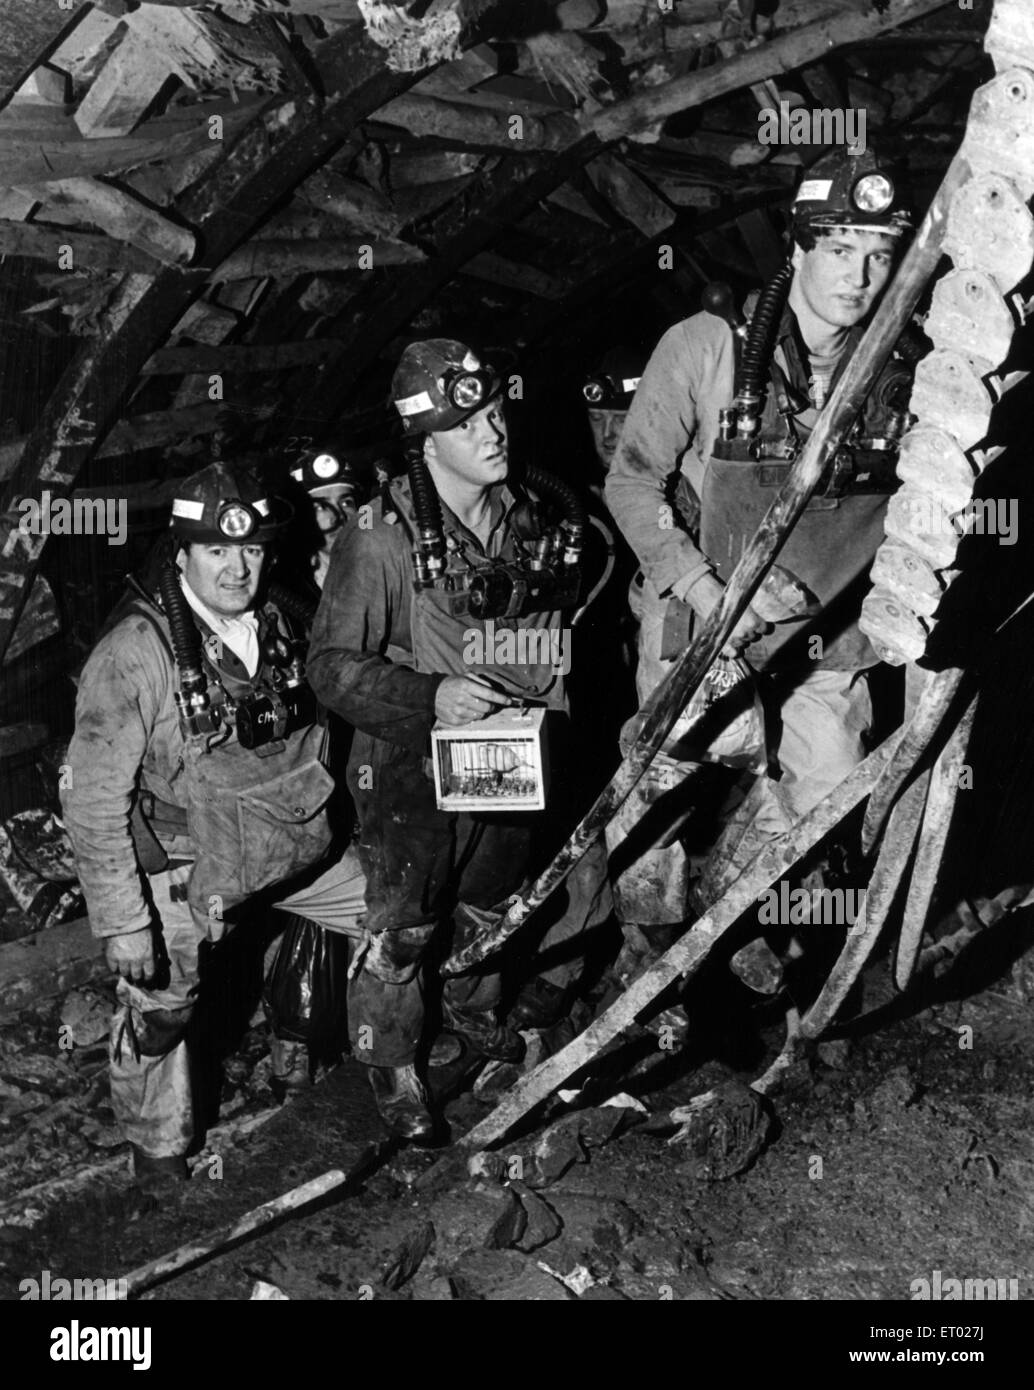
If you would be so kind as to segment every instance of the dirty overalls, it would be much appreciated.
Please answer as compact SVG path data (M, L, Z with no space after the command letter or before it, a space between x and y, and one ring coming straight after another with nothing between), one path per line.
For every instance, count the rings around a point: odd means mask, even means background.
M136 598L98 642L81 675L74 734L68 752L71 782L61 795L94 935L107 938L149 927L156 932L156 975L146 986L118 978L110 1041L112 1107L126 1138L150 1157L184 1155L195 1137L194 1104L186 1035L199 988L199 952L202 942L218 939L234 925L234 908L247 896L299 871L322 856L331 838L321 811L333 783L318 761L322 730L308 728L270 746L266 759L241 748L233 734L222 748L196 755L197 775L193 775L174 704L175 670L164 614ZM210 698L217 704L224 690L234 700L262 686L266 672L263 664L250 679L242 662L197 620L202 629ZM259 633L273 622L275 611L270 606L259 615ZM226 832L229 815L237 821L238 837Z
M422 967L433 951L457 950L497 921L511 896L525 885L540 813L455 813L437 809L430 756L356 729L346 777L360 821L359 853L366 876L365 952L348 991L349 1032L356 1058L367 1065L397 1068L414 1063L422 1038L425 1011ZM487 629L477 618L450 613L445 594L409 588L396 602L409 603L413 667L420 672L461 676L482 675L506 691L544 705L562 725L565 707L562 677L552 666L533 663L468 665L463 658L473 631ZM502 983L494 963L485 970L448 978L441 999L445 1021L459 1032L491 1029ZM444 508L446 533L474 569L487 566L491 559L512 559L515 550L507 521L515 499L503 488L504 511L496 518L487 549ZM578 908L552 927L541 945L552 946L585 927L585 902L598 903L607 888L602 848L587 867ZM509 621L509 627L558 629L561 615L552 612ZM407 483L398 479L391 489L403 526L412 526ZM434 940L438 927L452 918L451 941ZM496 619L497 633L508 624Z
M896 486L893 449L872 465L844 449L780 552L777 562L803 582L822 603L818 615L778 624L771 633L744 648L744 657L761 674L759 687L768 713L769 753L781 776L760 775L726 824L695 890L698 905L712 901L731 884L765 842L785 831L833 789L863 758L873 714L866 673L878 660L857 622L871 564L882 539L887 498ZM803 446L819 414L809 403L805 354L791 310L783 314L761 426L762 457L751 462L706 461L700 502L699 545L726 583L790 470L782 448L792 428ZM663 844L646 850L615 891L623 921L673 926L694 915L687 905L693 867L681 843ZM688 606L660 599L647 581L632 601L641 623L637 685L643 700L673 665L676 654L661 656L666 625L672 627L673 609L682 609L685 622L679 649L690 642L694 625ZM675 802L683 783L697 775L703 754L690 735L680 742L677 723L658 774ZM889 413L875 389L866 400L857 433L864 438L884 437ZM626 803L625 826L617 822L609 838L615 848L645 809ZM862 333L852 329L829 386L832 391Z

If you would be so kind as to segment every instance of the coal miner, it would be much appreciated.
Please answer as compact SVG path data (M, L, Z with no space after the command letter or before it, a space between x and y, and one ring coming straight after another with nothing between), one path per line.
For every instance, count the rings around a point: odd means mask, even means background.
M268 552L285 514L251 475L215 462L177 485L169 530L153 566L153 584L132 582L83 668L68 759L72 777L61 797L93 931L106 942L107 962L119 976L110 1043L112 1104L132 1151L137 1183L151 1191L187 1175L186 1155L194 1137L194 1101L186 1036L202 977L206 942L217 942L234 923L239 904L321 860L332 838L323 809L334 783L322 763L324 735L288 624L276 605L260 598Z
M704 298L712 306L667 330L645 369L608 476L605 498L643 568L633 605L640 619L638 691L644 701L691 639L694 623L709 615L859 341L867 318L882 294L911 223L899 191L871 148L862 153L841 149L821 157L806 173L792 203L792 257L759 295L749 327L739 324L729 295ZM878 658L857 624L870 566L882 538L887 497L894 488L898 438L906 425L911 374L897 355L874 381L855 425L779 557L779 567L740 619L723 654L724 689L712 688L746 730L754 687L738 657L754 669L769 717L769 772L762 754L755 783L727 825L695 891L698 905L716 897L769 838L784 831L835 787L863 757L872 713L867 673ZM693 794L686 781L708 757L707 745L680 720L610 840L666 800L676 815L618 885L619 914L647 959L690 921L691 866L676 823ZM778 987L778 964L760 941L733 964L749 983ZM758 753L745 732L740 765L747 766Z
M356 1058L366 1065L382 1116L391 1129L409 1139L426 1139L435 1128L417 1063L425 1044L425 965L450 934L457 949L496 922L527 877L542 819L524 810L439 810L432 775L432 728L461 729L509 707L536 706L564 724L563 613L578 604L578 560L586 518L568 487L534 468L519 482L511 475L506 422L497 374L459 341L435 339L407 346L394 376L393 399L409 440L407 475L388 483L368 514L352 519L335 545L312 639L309 671L320 700L356 727L347 778L360 821L359 853L366 875L365 940L354 959L348 1005L350 1036ZM501 978L496 969L452 977L441 992L446 1027L484 1057L518 1062L525 1047L518 1028L538 1026L555 1013L579 965L558 960L507 1021L500 1016ZM541 949L555 948L609 911L603 851L592 854L571 892L571 906L547 933ZM502 763L484 769L485 783L506 773Z
M589 373L581 387L596 454L604 472L608 471L619 443L626 418L641 378L647 354L625 344L617 344L605 353L597 368Z

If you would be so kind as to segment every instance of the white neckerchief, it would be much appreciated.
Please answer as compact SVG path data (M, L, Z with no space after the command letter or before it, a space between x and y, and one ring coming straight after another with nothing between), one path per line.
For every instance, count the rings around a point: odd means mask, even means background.
M250 676L255 676L259 666L258 621L255 613L247 612L239 617L224 617L213 612L194 592L181 574L181 587L189 605L205 622L211 629L241 660Z

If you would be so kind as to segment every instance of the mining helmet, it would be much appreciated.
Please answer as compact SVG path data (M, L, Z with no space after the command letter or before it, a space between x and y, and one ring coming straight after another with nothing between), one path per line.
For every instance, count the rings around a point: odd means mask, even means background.
M290 473L290 477L299 484L312 496L328 495L344 487L354 488L356 480L353 465L345 455L338 451L322 449L308 452Z
M799 230L809 231L820 228L847 227L868 228L896 236L913 228L912 218L889 170L882 166L871 146L862 151L847 146L825 154L806 170L792 205L792 227L795 237Z
M286 520L286 505L278 499L270 499L258 478L248 471L234 471L223 462L215 462L178 483L172 503L170 526L178 540L208 544L258 544L270 541Z
M627 410L630 406L645 366L645 354L626 346L616 346L608 351L597 368L585 380L582 387L582 393L589 409Z
M496 372L463 343L448 339L431 339L412 343L404 350L392 381L392 398L407 433L448 431L456 427L491 401L501 389L501 382Z

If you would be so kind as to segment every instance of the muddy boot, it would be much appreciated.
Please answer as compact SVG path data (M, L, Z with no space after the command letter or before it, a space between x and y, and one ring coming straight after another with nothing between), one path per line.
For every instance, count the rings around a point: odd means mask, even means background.
M401 1067L369 1067L369 1077L381 1118L389 1131L402 1138L418 1142L430 1139L434 1130L434 1122L429 1110L427 1093L413 1065Z
M472 1050L489 1059L507 1062L520 1062L526 1053L526 1044L517 1029L497 1022L494 1010L461 1009L451 1005L443 998L443 1011L449 1029L462 1037Z
M510 1027L518 1031L545 1030L557 1024L567 1014L570 990L560 988L541 978L533 978L523 986L509 1014L508 1021Z
M149 1195L157 1197L167 1194L179 1184L189 1179L189 1170L185 1157L181 1155L153 1156L145 1154L135 1143L131 1147L132 1151L134 1182L138 1188Z

